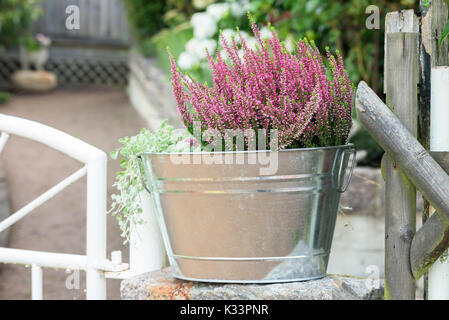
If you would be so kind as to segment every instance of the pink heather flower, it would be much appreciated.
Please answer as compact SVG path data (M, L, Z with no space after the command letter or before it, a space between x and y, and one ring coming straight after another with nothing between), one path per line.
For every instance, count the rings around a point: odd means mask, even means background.
M297 43L297 53L291 53L284 48L276 33L272 31L272 37L265 40L261 38L259 29L253 24L252 29L258 44L255 50L250 49L244 38L240 35L235 39L229 41L222 36L221 42L228 58L225 62L219 51L215 60L207 53L213 81L212 88L202 84L195 80L191 80L179 72L174 58L170 55L173 92L185 126L191 130L194 122L200 121L202 130L216 129L225 137L225 129L264 129L268 132L275 128L279 133L279 149L290 148L342 145L347 143L349 132L352 122L353 96L353 87L345 70L343 60L338 52L335 58L327 49L327 68L322 56L315 45L304 40Z

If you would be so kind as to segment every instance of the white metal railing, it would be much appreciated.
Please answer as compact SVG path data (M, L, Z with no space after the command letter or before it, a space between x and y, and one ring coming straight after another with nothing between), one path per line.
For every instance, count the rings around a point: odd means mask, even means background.
M0 233L8 228L76 181L87 174L87 208L86 255L56 253L8 248L0 248L0 263L31 265L32 285L32 299L39 300L43 298L43 277L42 268L53 268L86 271L86 299L106 299L106 278L123 279L161 268L166 264L165 251L160 232L157 223L150 195L146 193L141 194L143 212L141 217L146 223L132 227L130 246L130 265L122 262L120 251L112 252L112 261L106 260L106 212L107 180L106 176L107 162L107 157L104 152L63 132L36 122L12 116L0 114L0 153L11 135L16 135L39 142L59 151L85 164L85 166L54 186L7 218L0 222Z
M12 116L0 114L0 152L2 151L10 135L16 135L39 142L59 151L85 164L85 166L10 216L0 223L0 232L6 229L67 187L85 175L87 175L87 208L86 255L79 255L43 252L8 248L0 248L0 262L30 265L32 266L32 299L42 299L42 268L51 268L74 269L86 271L86 299L106 299L106 286L105 271L120 271L128 268L118 260L115 269L106 258L106 179L107 157L104 152L84 142L58 130L36 122Z

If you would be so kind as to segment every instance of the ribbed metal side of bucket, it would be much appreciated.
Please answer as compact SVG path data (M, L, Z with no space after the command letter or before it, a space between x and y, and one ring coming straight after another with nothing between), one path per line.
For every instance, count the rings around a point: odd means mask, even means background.
M146 154L142 155L148 187L151 191L171 266L175 277L188 280L212 282L261 283L295 281L314 279L325 276L340 198L340 193L336 190L335 181L342 181L348 160L345 150L351 149L352 145L337 147L291 150L272 153L268 152L204 154ZM215 157L215 163L211 163L211 156ZM266 175L260 173L264 167Z

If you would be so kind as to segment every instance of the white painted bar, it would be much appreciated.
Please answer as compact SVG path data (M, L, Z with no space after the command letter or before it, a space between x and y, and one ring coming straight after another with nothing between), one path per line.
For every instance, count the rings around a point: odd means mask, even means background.
M122 252L119 250L111 252L111 260L112 264L118 265L122 263Z
M5 248L0 248L0 263L19 264L27 266L35 264L45 268L66 269L73 269L86 270L87 262L86 256L82 255L68 254L47 252L21 249Z
M431 89L430 132L430 147L431 151L449 152L449 67L433 67L431 73ZM449 300L449 259L439 258L432 266L429 270L428 283L428 300ZM447 249L443 255L447 257L448 253Z
M130 237L130 242L129 246L130 254L130 273L136 275L151 271L160 269L164 267L166 263L166 256L165 249L156 216L151 197L148 192L145 190L139 194L143 211L140 217L144 220L143 224L132 226Z
M0 114L0 131L26 138L39 142L63 153L83 163L87 164L90 160L95 159L104 152L76 138L56 129L47 126L34 121L8 115Z
M7 141L8 141L9 136L10 135L4 132L2 134L1 132L0 139L0 152L2 152L5 146Z
M83 177L87 173L87 169L88 168L84 167L79 170L44 193L40 196L29 203L15 213L11 215L7 218L0 222L0 233L8 228L13 224L24 217L32 211L53 197L68 186Z
M449 151L449 67L433 67L431 73L431 98L430 121L430 151Z
M87 220L86 243L87 266L86 275L86 289L87 287L86 298L89 300L106 300L106 279L103 271L97 268L98 263L106 259L106 253L107 249L106 244L107 240L106 235L106 218L107 211L106 207L107 191L107 157L105 152L97 153L96 159L91 159L87 165Z
M36 264L33 264L31 269L32 273L32 300L42 300L43 298L43 272L42 267Z

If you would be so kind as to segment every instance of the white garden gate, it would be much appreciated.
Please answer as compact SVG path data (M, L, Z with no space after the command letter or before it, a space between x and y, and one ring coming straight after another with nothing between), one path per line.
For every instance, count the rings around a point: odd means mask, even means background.
M107 163L107 157L104 152L84 142L58 130L36 122L12 116L0 114L0 152L2 151L10 135L16 135L42 143L71 157L85 164L85 166L53 187L7 218L0 222L0 232L5 230L68 186L87 174L87 200L86 255L55 253L8 248L0 248L0 263L32 265L32 299L40 300L43 296L42 281L42 268L53 268L77 270L82 270L86 272L86 299L106 299L106 277L117 277L117 272L128 270L128 265L121 262L121 256L120 252L113 253L112 262L106 259L106 213L107 179L106 175Z

